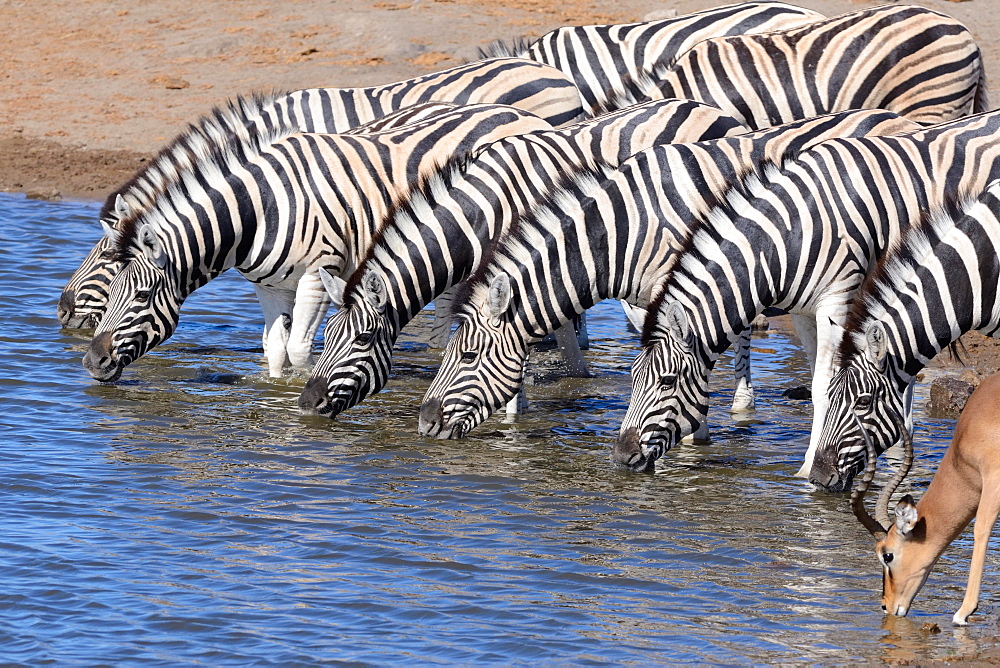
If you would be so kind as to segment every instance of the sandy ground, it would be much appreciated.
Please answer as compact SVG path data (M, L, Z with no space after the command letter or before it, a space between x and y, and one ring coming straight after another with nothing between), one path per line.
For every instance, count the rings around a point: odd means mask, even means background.
M0 97L0 190L28 192L30 196L103 199L191 120L230 97L255 90L292 89L321 86L370 86L401 80L474 59L477 48L497 39L537 36L562 25L629 22L683 14L736 0L492 0L406 0L363 2L359 0L245 0L161 0L146 3L100 0L0 0L0 69L3 93ZM970 28L984 50L995 107L1000 98L1000 0L910 0L956 17ZM864 0L799 0L799 4L831 16L883 3ZM1000 368L1000 356L990 344L976 339L971 361L980 369Z

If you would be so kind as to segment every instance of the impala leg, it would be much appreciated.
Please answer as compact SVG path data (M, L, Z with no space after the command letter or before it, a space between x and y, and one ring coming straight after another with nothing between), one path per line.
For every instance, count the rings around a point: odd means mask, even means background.
M751 330L748 328L742 332L734 343L734 372L736 379L736 384L731 412L736 413L753 411L755 407L755 399L752 384L750 361L750 338Z
M970 568L967 589L961 606L953 617L953 622L958 625L966 625L969 616L977 609L987 548L991 533L1000 512L1000 485L993 483L984 487L983 492L977 512L974 528L974 548Z

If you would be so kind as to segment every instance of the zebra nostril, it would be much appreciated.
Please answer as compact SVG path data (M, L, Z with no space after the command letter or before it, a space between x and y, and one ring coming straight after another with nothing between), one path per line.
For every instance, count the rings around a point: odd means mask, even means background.
M309 379L298 399L298 405L301 410L306 413L311 413L324 404L326 398L327 380L322 377L316 376Z

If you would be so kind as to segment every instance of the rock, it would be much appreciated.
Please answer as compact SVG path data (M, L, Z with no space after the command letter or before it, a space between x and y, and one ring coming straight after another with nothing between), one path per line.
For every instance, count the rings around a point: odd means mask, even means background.
M958 377L942 377L932 381L930 391L930 416L936 418L957 418L960 414L970 396L975 388L973 384Z
M651 21L675 18L678 16L678 10L674 7L669 9L663 9L655 10L647 14L643 18L644 21Z
M921 625L920 631L927 633L940 633L941 630L938 624L933 622L926 622Z
M782 394L784 397L796 400L807 400L811 399L811 388L804 386L790 388L785 390Z
M52 188L34 188L26 191L25 194L26 198L30 199L50 201L59 201L63 198L59 190Z
M981 381L981 376L973 369L965 369L959 377L960 380L967 382L974 387L978 387Z

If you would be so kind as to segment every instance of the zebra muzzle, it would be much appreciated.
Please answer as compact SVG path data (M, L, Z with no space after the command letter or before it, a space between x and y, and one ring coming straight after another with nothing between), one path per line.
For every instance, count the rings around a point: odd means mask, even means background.
M123 365L112 353L112 332L104 332L94 337L82 360L82 364L95 380L102 382L114 382L121 376Z
M612 462L618 467L627 469L636 472L647 472L653 470L654 460L644 454L640 439L638 430L630 426L620 434L612 450L611 457Z
M298 399L298 405L302 413L307 414L322 414L329 413L329 410L324 411L323 408L329 408L327 397L328 380L325 377L315 376L308 380L303 390Z

